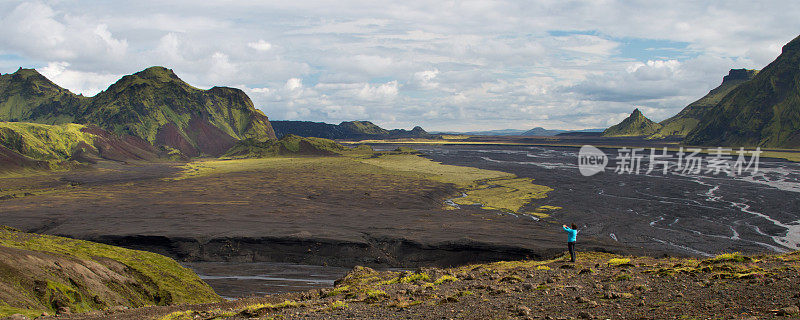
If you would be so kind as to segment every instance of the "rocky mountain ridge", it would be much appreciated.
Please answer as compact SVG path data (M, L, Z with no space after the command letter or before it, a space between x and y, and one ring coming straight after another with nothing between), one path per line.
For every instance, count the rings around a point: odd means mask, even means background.
M162 67L152 67L124 77L93 97L76 95L56 85L33 69L21 69L12 74L0 75L0 120L52 124L76 123L96 126L118 135L128 135L140 138L166 152L177 151L188 157L204 155L216 156L225 152L239 140L250 138L261 139L276 138L266 114L256 109L247 95L239 89L224 87L216 87L206 90L196 88L184 82L170 69Z

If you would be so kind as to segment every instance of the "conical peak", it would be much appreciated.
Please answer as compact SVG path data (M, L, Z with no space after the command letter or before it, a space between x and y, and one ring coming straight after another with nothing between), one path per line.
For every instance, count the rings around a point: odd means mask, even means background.
M31 68L31 69L24 68L20 67L17 71L13 73L14 75L27 76L41 76L41 74L36 70Z
M144 79L150 79L166 81L167 80L181 80L177 76L172 69L168 69L164 67L158 66L153 66L136 73L134 75Z

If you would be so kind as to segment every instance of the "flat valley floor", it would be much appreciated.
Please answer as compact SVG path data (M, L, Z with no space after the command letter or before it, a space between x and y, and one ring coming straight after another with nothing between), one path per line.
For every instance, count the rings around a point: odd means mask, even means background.
M415 268L421 266L452 266L489 261L552 258L564 253L565 235L559 225L575 221L581 228L579 250L631 254L704 256L727 252L785 252L797 248L800 212L798 164L782 160L763 159L761 175L741 178L673 175L619 175L610 171L591 177L582 177L577 171L576 147L557 147L483 145L414 145L425 157L448 164L509 172L553 189L545 198L535 199L516 214L463 205L455 210L444 203L461 195L457 186L426 176L374 165L346 157L282 158L184 163L135 164L101 163L90 168L65 172L0 178L0 223L26 231L66 236L158 252L188 263L223 262L248 268L262 262L341 267L361 265L383 268ZM542 219L526 213L542 206L560 207ZM331 285L326 277L310 287ZM217 284L235 288L229 281L217 279ZM376 149L395 149L395 145L375 145ZM232 295L244 296L247 292L237 289ZM244 276L269 276L239 273Z

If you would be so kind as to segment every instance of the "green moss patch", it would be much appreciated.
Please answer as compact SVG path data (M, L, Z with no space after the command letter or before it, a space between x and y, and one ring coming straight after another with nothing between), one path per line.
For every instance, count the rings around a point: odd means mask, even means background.
M93 134L80 131L86 126L75 124L49 125L32 123L14 122L0 122L0 144L8 148L33 159L47 161L56 161L65 160L70 157L77 146L82 143L92 146L95 138Z
M132 307L148 305L163 305L213 302L222 301L219 296L191 270L181 266L172 259L153 253L128 249L86 241L46 235L39 235L19 232L9 228L2 228L0 232L0 247L10 248L4 253L6 258L17 262L6 261L0 267L5 275L2 279L4 286L18 287L19 294L3 298L7 301L16 301L15 308L24 306L53 313L58 307L68 307L74 312L86 312L120 304Z

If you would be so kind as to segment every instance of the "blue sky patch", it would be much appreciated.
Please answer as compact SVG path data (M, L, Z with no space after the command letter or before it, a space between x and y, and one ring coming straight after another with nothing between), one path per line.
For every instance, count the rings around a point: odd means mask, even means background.
M639 61L658 60L684 60L696 57L699 53L693 50L689 49L689 43L658 39L633 38L631 37L618 38L605 35L595 30L552 30L547 33L555 37L575 35L590 35L613 41L619 43L618 54L615 56Z

